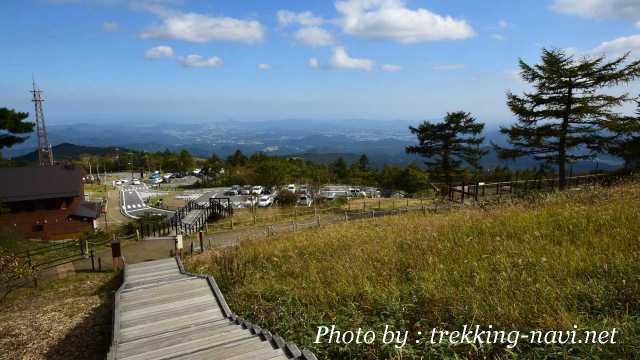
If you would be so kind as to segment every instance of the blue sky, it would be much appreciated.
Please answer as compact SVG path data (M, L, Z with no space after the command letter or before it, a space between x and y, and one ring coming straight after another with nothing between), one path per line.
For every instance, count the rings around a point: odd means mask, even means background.
M446 111L467 110L489 124L504 123L511 118L505 103L505 90L522 91L526 87L516 76L518 58L537 63L542 46L562 48L579 56L598 53L616 54L640 49L640 0L550 0L546 1L404 0L277 1L251 0L3 0L0 5L0 72L0 105L31 112L29 92L32 73L45 92L48 123L171 120L189 122L200 121L302 119L344 119L415 120L440 118ZM637 84L632 84L629 91L640 92Z

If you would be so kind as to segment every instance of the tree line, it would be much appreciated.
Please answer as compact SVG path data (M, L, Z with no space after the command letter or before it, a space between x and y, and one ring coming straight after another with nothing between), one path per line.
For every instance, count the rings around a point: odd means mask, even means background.
M532 86L532 90L519 95L507 92L507 104L516 118L516 123L499 131L507 137L508 146L492 145L502 159L512 159L529 156L541 163L556 169L561 189L566 187L567 165L580 160L591 159L600 154L607 153L623 158L626 168L637 167L640 160L640 111L634 117L618 113L619 107L629 102L639 103L640 98L624 93L620 95L605 94L602 90L628 84L640 76L640 61L628 61L629 53L608 61L606 56L576 58L561 50L542 50L541 64L531 65L519 60L521 78ZM467 168L479 169L479 160L488 152L480 146L485 141L481 135L484 125L466 112L447 113L443 122L434 124L425 122L416 128L409 128L418 138L418 145L407 147L406 152L419 154L427 158L425 163L432 179L438 179L449 184Z
M215 153L209 159L196 159L187 151L139 152L133 151L112 156L81 156L80 163L94 171L137 171L159 169L172 172L189 172L195 167L202 167L204 176L200 185L230 185L259 184L271 186L287 183L340 183L375 186L415 193L429 189L429 183L450 183L461 180L476 181L507 180L514 177L530 178L557 173L561 189L566 186L567 167L577 161L594 158L599 154L607 153L622 158L627 168L638 167L640 162L640 98L625 93L618 95L605 94L603 90L626 85L640 76L640 61L628 61L629 54L608 60L606 56L576 58L561 50L542 49L541 63L532 66L519 60L520 77L531 86L531 90L519 95L507 91L507 105L516 118L515 124L500 129L508 141L506 146L490 143L501 159L516 159L522 157L531 157L540 163L540 168L518 172L502 167L497 167L488 172L482 171L479 160L489 152L482 134L485 125L466 111L448 112L441 123L424 122L408 129L417 137L417 144L406 148L406 152L423 156L426 170L414 163L404 166L387 165L380 169L371 169L367 156L363 154L358 160L350 164L341 157L325 165L294 157L273 157L259 152L248 157L239 150L222 160ZM25 121L29 114L0 108L0 149L23 142L33 129L33 124ZM617 112L622 105L635 102L639 109L634 116Z

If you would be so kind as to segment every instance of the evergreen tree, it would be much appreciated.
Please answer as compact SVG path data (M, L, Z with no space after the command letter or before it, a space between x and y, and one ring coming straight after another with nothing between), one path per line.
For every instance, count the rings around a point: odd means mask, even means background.
M369 160L366 154L362 154L358 162L359 169L362 171L368 171L369 167Z
M332 169L337 179L337 181L346 181L346 180L348 176L348 167L346 162L343 157L338 157L332 165Z
M214 153L213 153L210 158L206 160L205 166L205 170L208 175L217 175L223 168L223 163L221 159Z
M587 57L577 60L563 51L543 49L541 64L531 66L520 60L521 78L534 86L534 91L520 96L508 93L508 105L513 113L518 117L517 123L510 127L500 129L506 135L511 146L507 148L494 145L499 152L500 158L515 158L523 156L532 156L537 160L558 166L560 188L565 188L567 164L578 160L591 158L606 148L613 140L616 131L624 120L623 116L612 110L633 98L626 94L616 96L598 93L600 89L630 82L640 76L640 61L626 63L628 54L606 62L605 57Z
M248 160L246 156L238 149L234 152L234 153L227 158L227 163L231 166L244 166L247 161Z
M469 113L461 112L448 113L443 122L439 123L432 123L424 122L417 127L410 127L411 132L417 136L420 145L407 147L405 152L422 155L428 159L425 163L432 178L445 181L447 185L450 185L454 177L463 174L464 165L479 168L479 159L488 152L480 148L485 138L480 136L485 124L477 122Z
M183 172L188 172L194 168L195 164L195 162L192 156L188 151L183 149L179 154L177 159L178 165L179 170Z
M32 132L35 124L30 122L25 122L29 115L28 113L16 112L14 109L0 108L0 151L4 148L8 148L14 145L22 143L29 137L27 136L19 136L16 134L24 134Z
M625 168L631 169L640 167L640 102L638 102L638 108L636 112L636 117L627 117L624 122L622 120L616 130L616 138L609 147L609 152L614 155L622 158L625 162Z

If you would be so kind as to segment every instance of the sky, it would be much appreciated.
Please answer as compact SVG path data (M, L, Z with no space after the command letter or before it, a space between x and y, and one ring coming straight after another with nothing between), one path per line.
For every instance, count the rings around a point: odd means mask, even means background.
M169 121L182 122L299 119L306 121L351 119L376 120L419 120L440 118L447 112L466 110L488 124L507 123L512 117L505 103L505 91L523 92L527 87L518 77L518 58L533 64L539 61L541 48L561 48L576 56L603 54L613 56L629 51L640 54L640 0L326 0L4 0L0 1L0 106L32 112L29 92L33 75L44 92L47 123L101 122L114 123ZM632 83L628 90L640 94L640 87Z

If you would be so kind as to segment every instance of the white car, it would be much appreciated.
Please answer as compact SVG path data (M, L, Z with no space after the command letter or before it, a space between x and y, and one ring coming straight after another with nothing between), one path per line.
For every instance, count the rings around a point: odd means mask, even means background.
M295 184L290 184L287 186L287 190L290 192L295 193L296 189L296 188Z
M139 179L133 179L132 184L133 185L140 185L141 183Z
M120 180L123 185L128 183L130 181L127 179L124 179Z
M118 180L114 182L114 185L119 185L117 186L121 185L122 185L122 184L121 180Z
M193 175L198 176L199 176L202 170L199 168L197 168L193 170L192 173Z
M251 208L255 205L257 204L257 200L255 197L251 196L248 196L245 201L242 203L243 207L247 208Z
M257 195L261 195L263 191L264 190L262 186L253 186L252 189L251 193Z
M304 195L300 195L299 197L298 195L297 205L300 206L309 207L312 205L313 201L313 200L310 196Z
M258 207L268 207L272 205L273 203L273 197L266 195L264 195L260 197L258 203Z

